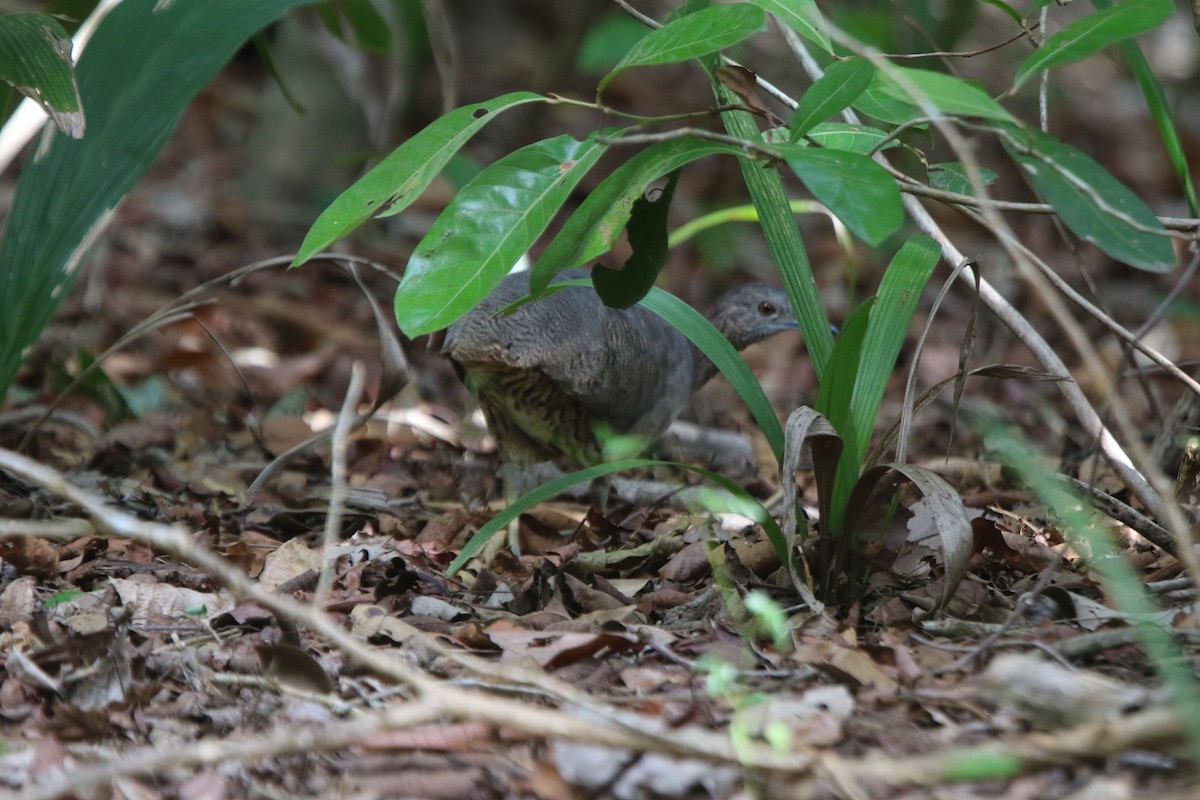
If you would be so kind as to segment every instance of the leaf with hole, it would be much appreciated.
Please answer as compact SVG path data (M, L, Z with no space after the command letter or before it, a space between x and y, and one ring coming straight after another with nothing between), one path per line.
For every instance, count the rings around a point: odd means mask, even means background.
M652 199L644 196L635 200L627 229L627 235L632 253L619 271L598 265L592 271L593 285L604 304L610 307L625 309L640 301L654 284L666 261L668 250L668 219L671 201L679 176L678 169L671 174L665 187Z

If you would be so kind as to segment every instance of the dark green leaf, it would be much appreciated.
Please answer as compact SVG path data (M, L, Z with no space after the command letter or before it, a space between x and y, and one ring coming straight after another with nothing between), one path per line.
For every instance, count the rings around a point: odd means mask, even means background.
M880 78L877 74L873 82L852 105L863 114L879 121L893 125L901 125L926 115L912 103L895 98L887 92Z
M1174 3L1170 0L1126 0L1117 5L1077 20L1046 40L1035 52L1026 58L1018 68L1014 82L1015 89L1031 77L1051 67L1084 59L1108 46L1154 29L1167 20L1174 11Z
M888 136L885 131L870 126L841 123L820 123L808 132L805 138L826 149L846 151L866 155L879 145ZM883 150L899 146L899 142L894 140L885 144Z
M818 148L792 146L780 149L786 161L814 195L857 236L873 246L877 246L901 227L904 217L901 195L894 180L881 166L865 156L841 151L831 151Z
M536 293L546 288L558 272L582 265L608 251L621 233L629 219L632 207L648 183L698 158L714 154L743 155L741 150L731 146L691 137L661 141L640 152L615 170L593 190L567 221L536 263L531 275L531 291Z
M933 186L938 189L963 195L974 196L975 192L967 176L964 166L959 161L928 165L927 174ZM984 186L988 186L995 181L998 176L996 172L985 168L979 168Z
M626 233L632 252L620 271L597 265L592 271L592 279L596 292L607 306L624 309L633 305L642 299L654 284L666 260L668 249L668 219L671 201L679 176L678 169L671 175L666 185L658 196L652 200L644 196L635 200Z
M1170 238L1152 231L1165 231L1151 210L1130 190L1087 155L1045 133L1032 129L1007 128L1008 134L1004 139L1005 147L1024 169L1047 202L1052 205L1068 228L1082 239L1091 242L1116 260L1153 272L1164 272L1173 268L1177 262ZM1141 230L1129 223L1134 223L1148 230Z
M732 45L764 29L766 20L761 9L752 5L742 3L706 8L676 19L649 33L635 44L613 70L599 83L597 95L619 74L628 68L673 63L710 54Z
M487 296L540 236L574 187L607 149L594 136L582 142L565 135L523 147L487 167L453 198L413 253L396 294L395 311L401 330L410 338L445 328Z
M0 78L39 104L55 124L65 133L74 139L84 135L85 122L71 61L72 41L56 19L40 14L20 13L0 15Z
M817 124L849 107L867 88L872 82L876 69L863 58L832 63L823 76L808 89L801 99L791 121L791 141L795 142Z
M781 22L819 46L826 52L832 52L832 47L822 15L814 0L748 0L772 14Z
M293 266L298 266L339 239L347 235L373 216L399 213L418 197L466 142L500 112L525 103L546 100L542 96L526 92L514 92L485 102L461 107L436 120L407 141L340 195L318 218L304 239Z

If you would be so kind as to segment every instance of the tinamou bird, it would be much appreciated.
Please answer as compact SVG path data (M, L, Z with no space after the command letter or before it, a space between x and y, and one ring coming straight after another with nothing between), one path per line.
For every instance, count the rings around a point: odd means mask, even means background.
M503 316L499 311L529 293L528 272L510 274L484 301L448 328L442 351L453 363L460 378L480 404L502 459L500 476L509 500L531 487L526 484L531 466L563 456L584 467L602 462L602 441L597 430L636 436L648 443L662 434L683 409L692 394L716 373L716 367L682 333L640 304L624 310L606 307L590 286L566 287ZM719 298L707 318L738 350L798 325L787 296L780 288L753 282L728 291ZM562 272L555 282L588 276L584 270Z

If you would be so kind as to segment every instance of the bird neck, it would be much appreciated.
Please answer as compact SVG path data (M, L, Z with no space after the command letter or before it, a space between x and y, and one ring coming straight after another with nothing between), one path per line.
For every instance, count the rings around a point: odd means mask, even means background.
M692 357L693 369L692 392L697 391L709 381L718 371L716 365L709 359L693 344L689 342Z

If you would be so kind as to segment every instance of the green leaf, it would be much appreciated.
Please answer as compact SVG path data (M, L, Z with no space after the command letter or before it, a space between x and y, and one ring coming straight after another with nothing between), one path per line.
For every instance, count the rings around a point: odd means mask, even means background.
M982 90L962 79L942 73L926 70L894 66L886 72L878 72L877 81L882 93L895 99L921 107L923 101L929 103L942 113L953 116L974 117L1010 122L1016 122L1008 112ZM923 110L921 115L928 116Z
M1197 197L1187 157L1173 119L1172 115L1162 84L1154 73L1141 49L1135 41L1127 40L1119 43L1119 48L1132 74L1137 81L1146 99L1147 105L1187 197L1191 216L1197 216ZM1110 8L1110 0L1093 0L1093 4L1101 8Z
M607 149L593 136L582 142L564 135L525 146L487 167L455 196L413 252L395 296L395 310L400 329L410 338L445 328L486 297L534 243L583 176Z
M898 230L904 219L902 198L894 180L883 167L865 156L841 151L831 151L818 148L792 146L780 149L787 163L814 195L856 235L872 246L877 246Z
M814 0L748 0L767 12L772 14L782 23L819 46L826 52L832 52L832 47L822 15Z
M597 73L612 69L620 60L624 54L650 31L640 22L623 13L613 12L601 18L590 27L580 45L575 57L575 67L578 71L586 73Z
M153 161L174 130L185 107L254 33L270 24L290 8L307 4L310 0L206 0L200 3L177 2L156 11L157 0L124 0L102 21L76 67L76 80L87 105L88 129L85 139L70 139L50 128L40 156L24 163L0 250L0 297L4 297L5 313L0 316L0 390L8 389L27 346L37 338L75 277L90 242L131 187Z
M317 9L326 28L340 39L369 53L385 55L390 51L391 43L389 25L370 0L333 0L321 4ZM343 21L347 24L349 31L344 30Z
M1087 155L1045 133L1032 129L1005 128L1004 146L1025 170L1044 199L1053 206L1066 226L1080 238L1093 244L1118 261L1153 272L1168 272L1177 262L1170 238L1151 231L1166 231L1153 213L1134 193ZM1131 226L1134 222L1146 230Z
M765 17L760 8L744 3L706 8L673 20L646 35L631 48L613 70L598 84L597 95L619 74L628 68L673 63L710 54L737 43L764 29Z
M1026 58L1018 68L1013 87L1017 88L1034 75L1052 67L1085 59L1108 46L1154 29L1167 20L1174 11L1174 3L1170 0L1127 0L1119 4L1075 21L1048 39L1032 54Z
M724 488L745 504L745 508L759 511L755 521L762 525L777 554L785 564L787 551L779 525L765 508L739 485L720 475L696 466L649 459L633 459L594 466L559 477L523 495L494 517L474 534L447 568L446 575L452 576L461 569L496 535L503 531L509 523L530 508L568 489L620 471L657 466L668 466L686 469L700 475Z
M891 96L877 73L873 82L852 105L863 114L879 121L893 125L902 125L925 115L917 106Z
M821 381L814 407L819 412L824 415L842 438L844 446L832 484L833 488L828 503L828 518L822 518L822 532L834 537L842 534L847 502L859 475L860 465L853 455L861 450L856 440L851 405L871 309L876 300L873 296L853 311L835 342L827 367ZM819 481L828 485L828 476L818 476Z
M927 167L927 174L932 185L938 189L972 197L975 193L962 162L948 162L938 164L932 164ZM996 181L998 174L992 170L980 167L980 172L985 187Z
M844 151L866 155L874 150L888 135L885 131L867 125L840 123L820 123L809 131L805 138L826 149ZM884 149L899 146L899 142L894 140L884 145Z
M809 260L779 171L743 158L740 163L744 180L759 215L759 220L772 256L778 267L804 337L805 344L818 378L822 375L833 346L829 323ZM730 135L749 141L760 135L757 123L750 113L742 110L730 110L722 113L722 119ZM718 102L724 104L737 102L733 93L723 86L714 85Z
M1002 0L981 0L981 1L998 9L1010 17L1013 21L1019 25L1023 24L1023 19L1021 13L1012 6Z
M847 442L857 465L861 464L873 432L882 398L923 290L939 260L941 249L933 239L923 235L912 238L896 253L883 277L875 305L871 311L851 404L854 439ZM844 437L847 432L839 428Z
M526 103L547 100L542 96L527 92L513 92L485 102L461 107L436 120L403 144L336 198L310 228L292 265L298 266L351 232L372 217L396 214L408 207L438 175L450 160L471 137L501 112Z
M623 309L628 308L642 299L653 285L666 261L668 250L668 219L671 201L679 176L678 170L671 174L667 184L656 198L639 197L634 203L626 233L632 252L620 271L598 265L592 269L592 281L596 291L606 306Z
M655 143L631 158L615 170L592 191L568 220L535 264L530 279L531 292L537 293L545 289L559 272L584 264L609 250L620 235L629 219L632 207L648 183L696 159L713 154L743 155L742 151L738 148L693 137L683 137Z
M58 21L49 16L29 13L0 15L0 78L40 105L55 124L70 137L78 139L84 135L85 122L71 61L72 41Z
M874 66L863 58L832 63L823 76L806 91L799 103L790 124L791 134L790 140L795 142L816 125L850 106L872 83L875 72Z

